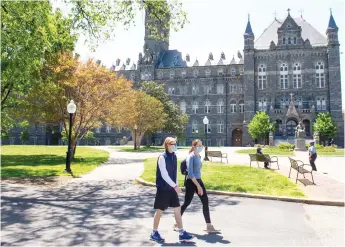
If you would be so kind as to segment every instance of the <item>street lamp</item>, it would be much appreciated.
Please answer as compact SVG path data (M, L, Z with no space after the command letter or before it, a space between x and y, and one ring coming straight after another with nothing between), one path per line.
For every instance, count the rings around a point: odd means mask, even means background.
M209 120L206 115L203 120L203 121L205 128L205 144L206 142L205 149L205 154L204 161L209 161L207 154L208 145L207 144L207 136L208 128Z
M135 123L134 130L134 150L137 150L136 138L137 126Z
M66 167L65 171L69 173L72 173L70 166L71 160L71 144L72 126L72 119L73 115L76 111L76 106L73 100L71 100L69 104L67 106L67 110L69 114L69 127L68 144L68 149L66 155Z

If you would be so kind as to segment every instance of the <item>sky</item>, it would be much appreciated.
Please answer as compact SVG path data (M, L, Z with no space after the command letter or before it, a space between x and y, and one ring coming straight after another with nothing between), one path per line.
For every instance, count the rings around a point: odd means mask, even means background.
M236 55L238 50L243 51L243 35L247 22L249 13L252 27L256 39L271 24L275 16L279 19L285 19L288 13L286 9L291 8L290 15L295 18L302 16L305 20L325 36L330 16L330 8L332 8L332 12L339 30L339 35L341 55L342 73L342 90L344 96L345 86L344 80L345 76L344 56L345 34L345 25L344 0L287 0L242 0L238 1L228 0L181 0L183 3L183 8L187 13L189 22L183 29L176 33L171 30L170 37L170 49L176 49L183 53L183 59L188 52L193 63L197 57L201 65L206 61L210 52L212 52L215 60L219 60L222 51L226 54L226 59L230 61L233 55ZM144 14L139 12L136 18L136 26L126 30L119 26L115 33L116 37L111 41L102 44L97 48L95 52L91 52L82 42L78 42L76 48L76 52L80 54L82 59L92 58L101 60L103 64L109 67L114 64L117 58L121 59L121 64L128 58L137 63L139 52L143 52L144 38Z

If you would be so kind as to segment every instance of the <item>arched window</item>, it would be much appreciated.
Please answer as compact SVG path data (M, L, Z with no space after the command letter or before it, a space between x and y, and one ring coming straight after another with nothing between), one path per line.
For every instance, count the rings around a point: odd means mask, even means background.
M290 98L286 97L283 96L280 100L280 106L282 109L288 106L289 104L289 99Z
M223 100L219 100L217 103L217 113L224 113L224 101Z
M262 98L260 99L259 100L258 107L259 105L259 111L266 111L267 109L267 102L266 98Z
M217 84L217 94L224 94L224 85L223 84L219 84L218 86Z
M198 102L194 101L192 104L192 110L194 114L197 114L198 112Z
M237 70L233 69L231 71L231 76L236 76L236 71Z
M173 80L175 76L175 72L176 71L172 70L170 72L170 80Z
M283 41L283 45L287 44L286 43L286 38L284 36Z
M239 111L240 113L244 113L244 102L245 101L241 100L239 102Z
M211 111L211 102L208 100L206 100L205 105L205 110L204 108L205 112L206 113L210 113Z
M185 114L186 112L186 102L182 101L180 104L180 112L181 114Z
M204 89L204 93L207 94L211 94L212 93L212 89L211 85L205 85Z
M325 79L324 70L324 66L323 62L318 62L316 65L316 74L315 76L316 80L316 84L318 88L324 88L325 86Z
M182 78L185 78L186 76L186 70L182 70L181 75Z
M261 90L266 89L267 85L266 67L266 66L261 64L260 66L259 64L258 71L258 89Z
M291 38L289 36L288 40L288 44L291 44Z
M293 66L293 87L297 89L302 87L302 83L301 70L301 65L299 63L295 63Z
M234 100L233 99L230 103L230 112L232 113L236 113L237 112L236 105L236 101Z
M195 85L195 86L192 87L192 95L197 95L199 92L199 87Z
M170 87L168 90L168 94L171 95L175 95L175 88L174 87Z
M298 38L294 37L294 42L295 46L297 43L297 39Z
M283 89L287 89L288 87L288 68L287 64L283 63L282 65L281 63L280 70L280 88Z
M223 70L221 67L219 70L218 68L217 74L218 72L218 76L223 76L224 72L223 74Z

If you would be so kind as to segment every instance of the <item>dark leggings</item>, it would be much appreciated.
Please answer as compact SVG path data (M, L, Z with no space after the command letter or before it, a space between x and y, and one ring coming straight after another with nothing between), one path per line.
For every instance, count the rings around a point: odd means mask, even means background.
M316 171L317 171L315 163L316 157L317 159L317 154L316 153L311 155L310 164L311 165L313 170Z
M197 188L196 186L191 179L187 179L185 183L186 192L185 193L185 198L184 203L181 208L181 217L188 206L189 206L194 196L194 193L197 193ZM203 213L206 223L211 223L210 217L209 206L208 198L205 187L201 179L197 179L198 183L199 183L203 190L203 195L201 196L198 194L203 206Z

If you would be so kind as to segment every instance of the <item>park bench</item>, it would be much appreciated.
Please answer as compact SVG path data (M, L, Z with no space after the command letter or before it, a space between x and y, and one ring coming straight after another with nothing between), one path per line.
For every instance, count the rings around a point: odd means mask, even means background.
M303 176L305 179L305 174L308 173L312 174L311 175L313 184L315 184L314 181L312 171L313 171L311 166L310 164L306 164L299 160L296 160L289 157L290 162L291 166L290 167L289 177L290 179L291 169L295 169L297 171L296 182L296 184L298 180L298 176L300 172ZM308 165L310 168L305 169Z
M270 168L272 163L276 163L279 170L278 158L279 157L275 156L270 157L269 155L265 154L249 154L250 158L250 166L253 161L256 161L259 168L259 162L269 162L269 166Z
M210 157L211 157L211 161L212 161L212 157L222 158L221 159L221 163L223 158L227 160L227 164L228 162L228 158L227 153L223 153L220 151L208 151L207 153L209 158Z

